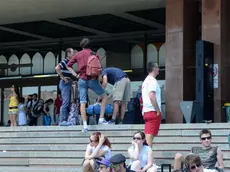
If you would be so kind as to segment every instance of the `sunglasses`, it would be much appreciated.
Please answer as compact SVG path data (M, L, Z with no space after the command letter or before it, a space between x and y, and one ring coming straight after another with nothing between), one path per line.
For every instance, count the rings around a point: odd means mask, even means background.
M197 164L192 166L191 165L190 169L193 170L197 168L201 167L201 164Z
M133 140L142 140L142 138L138 137L133 137Z
M108 168L106 166L102 165L101 166L100 164L99 169Z
M113 169L117 168L120 164L112 164L111 167Z
M94 141L89 138L89 142L92 143L94 142L95 143L98 141Z
M209 137L203 137L200 139L204 141L205 140L210 140L211 139L210 135Z

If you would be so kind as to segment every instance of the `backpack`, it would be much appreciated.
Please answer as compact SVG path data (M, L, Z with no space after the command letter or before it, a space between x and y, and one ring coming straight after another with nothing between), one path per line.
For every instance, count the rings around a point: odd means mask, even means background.
M44 100L40 99L35 103L35 104L33 108L33 113L36 115L38 115L42 113L43 112Z
M28 110L32 110L31 109L33 103L32 100L29 100L28 102L27 100L26 107Z
M144 122L142 114L140 110L140 103L138 98L131 98L129 102L128 103L127 107L128 111L125 115L123 122L123 124L143 124Z
M97 77L101 74L102 70L102 68L99 56L95 55L92 55L88 57L87 65L86 70L86 75L89 76L93 77Z

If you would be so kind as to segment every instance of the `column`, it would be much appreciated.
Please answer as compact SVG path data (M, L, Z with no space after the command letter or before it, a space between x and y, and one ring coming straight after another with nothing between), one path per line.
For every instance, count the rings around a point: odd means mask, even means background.
M180 101L195 100L195 43L199 36L199 3L195 0L166 0L166 88L165 92L166 104L166 123L183 123L183 115L180 108Z
M218 64L218 79L213 82L218 82L217 88L214 88L214 122L225 122L225 113L223 108L223 104L230 101L230 91L229 87L230 65L230 22L229 23L230 11L229 9L230 5L230 0L202 0L202 39L210 42L214 43L214 64Z

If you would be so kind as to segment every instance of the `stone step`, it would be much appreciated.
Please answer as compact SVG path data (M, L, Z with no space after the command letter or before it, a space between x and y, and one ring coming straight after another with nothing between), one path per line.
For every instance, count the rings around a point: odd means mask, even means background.
M11 132L7 131L3 133L0 133L2 139L3 138L61 138L59 137L66 138L72 137L76 138L80 138L84 136L88 136L93 132L90 132L87 134L80 132L75 131L77 130L65 131L60 131L54 130L56 131L48 131L44 132L38 131L33 132L23 131L22 132L18 131ZM199 133L197 130L191 129L189 130L160 130L159 133L158 137L173 136L181 136L198 137L199 139ZM131 130L126 131L122 132L118 131L105 131L107 137L118 137L116 136L123 137L131 136L133 135L135 131ZM215 136L221 137L222 136L224 137L229 135L230 131L229 130L217 129L216 130L212 130L212 135Z
M200 131L201 128L207 128L211 130L213 130L217 129L217 130L221 129L229 131L230 129L230 125L227 123L215 123L207 124L203 123L201 124L162 124L160 128L160 130L195 130ZM45 131L80 131L82 130L82 126L69 126L65 127L61 126L41 126L33 127L28 126L24 127L0 127L0 132L17 132L15 131L22 132L33 132L40 131L38 132ZM144 126L145 125L93 125L89 126L89 129L93 131L114 131L121 130L123 131L130 130L134 131L143 130Z
M52 172L61 168L64 167L70 171L81 167L82 161L84 156L84 152L88 143L88 139L91 133L95 131L100 131L106 135L112 144L112 153L123 153L128 159L127 149L131 143L133 133L139 130L143 130L143 125L95 125L90 127L91 131L84 133L80 132L83 126L74 126L64 127L54 126L46 127L48 126L30 127L4 127L0 128L0 166L12 166L11 171L16 166L20 168L23 172L30 171L48 171L54 169ZM155 138L153 144L154 156L158 165L168 163L172 164L175 153L179 152L183 154L188 154L192 146L200 146L199 131L203 128L207 128L211 129L213 136L212 142L214 146L217 145L224 151L224 162L226 167L230 168L230 152L228 142L228 136L230 132L230 124L163 124L160 129L159 136Z
M82 165L82 158L76 159L78 158L19 158L13 159L15 158L8 159L4 158L0 158L0 166L25 166L23 167L32 166L38 166L47 167L52 166L65 167L81 167ZM160 166L162 164L169 164L173 165L173 159L171 158L162 158L164 159L159 158L155 158L155 160L156 164ZM230 160L226 160L225 159L224 164L226 168L230 168ZM128 165L129 161L128 158L126 162Z
M54 143L55 144L37 144L35 147L34 144L16 144L0 145L0 151L84 151L86 147L84 144L70 144L66 143L62 144L58 144ZM200 146L200 144L199 143L193 144L189 144L179 143L177 144L165 143L163 144L154 144L153 146L153 150L162 151L179 151L177 152L186 151L190 151L193 146ZM116 151L120 151L127 150L127 149L130 145L130 143L125 143L127 144L121 143L123 144L112 144L112 150ZM212 146L218 146L224 151L230 151L229 146L228 144L212 144Z
M85 137L81 138L65 138L67 139L59 138L4 138L0 139L0 145L4 144L18 144L16 145L25 144L54 144L52 143L60 144L67 144L65 143L72 144L87 144L88 142L88 137ZM161 144L168 143L179 144L183 143L188 144L192 144L190 143L196 144L200 143L200 140L197 138L187 137L170 136L166 137L158 137L154 138L153 144L158 144L163 143ZM116 136L118 137L113 137L109 138L110 142L113 144L114 144L121 143L119 144L126 143L131 143L132 137L127 138ZM228 144L228 138L224 136L222 137L218 137L214 136L212 140L212 143L217 144Z
M84 157L85 152L84 150L82 151L16 151L4 152L0 152L0 158L80 158ZM175 154L179 151L153 151L153 154L154 158L166 158L164 157L170 158L174 158ZM128 159L128 154L127 150L123 151L116 151L112 150L112 154L114 155L115 154L121 153L127 157ZM223 156L224 160L230 160L230 151L225 151ZM180 153L184 155L186 155L190 153L190 151L181 151Z
M61 168L51 167L44 167L46 168L42 167L1 167L1 172L81 172L82 170L82 168L67 168L59 167ZM230 169L225 169L225 172L230 172ZM168 169L164 169L164 172L168 172ZM162 171L161 170L159 167L158 172Z
M1 167L0 171L3 172L80 172L82 171L81 168L65 168L59 167L61 168L53 167L45 167L47 168L41 167Z

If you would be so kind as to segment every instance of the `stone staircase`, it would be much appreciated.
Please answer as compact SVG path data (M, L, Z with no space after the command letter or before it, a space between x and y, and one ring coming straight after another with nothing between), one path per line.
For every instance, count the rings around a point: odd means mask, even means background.
M96 126L91 126L89 133L81 133L81 126L61 127L57 126L45 127L47 126L35 127L14 127L16 128L4 127L0 128L0 172L81 172L81 166L89 136L93 131L101 131L107 136L112 144L112 154L123 153L128 159L127 148L129 147L132 140L132 136L135 131L143 130L143 125L108 125ZM199 136L199 131L203 128L208 128L212 131L213 137L212 141L213 145L218 145L224 151L224 163L227 171L230 171L230 147L228 143L228 136L230 133L230 124L219 124L167 124L161 125L159 136L155 138L153 147L154 155L157 165L166 164L173 164L173 160L175 153L179 152L185 154L185 155L189 153L192 146L200 145Z

